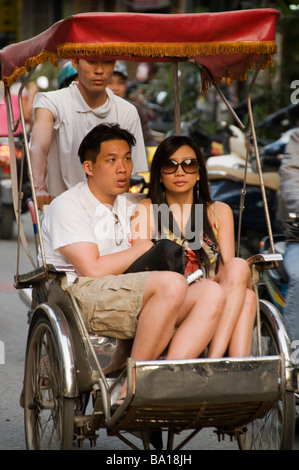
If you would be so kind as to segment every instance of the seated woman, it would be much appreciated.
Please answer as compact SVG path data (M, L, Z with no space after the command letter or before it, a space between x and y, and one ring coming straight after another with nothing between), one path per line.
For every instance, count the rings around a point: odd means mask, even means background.
M149 197L143 200L137 205L132 221L132 245L135 246L145 239L169 238L186 246L186 273L195 271L199 266L206 272L205 277L221 285L226 298L218 325L209 346L208 357L221 357L228 351L229 356L250 356L253 329L256 311L256 297L251 287L251 271L245 260L235 257L234 227L232 211L229 206L221 202L211 200L205 163L201 152L193 140L184 136L171 136L163 141L157 149L152 162L150 180ZM192 289L201 286L204 280L199 280ZM165 204L168 209L168 217L165 217L165 208Z

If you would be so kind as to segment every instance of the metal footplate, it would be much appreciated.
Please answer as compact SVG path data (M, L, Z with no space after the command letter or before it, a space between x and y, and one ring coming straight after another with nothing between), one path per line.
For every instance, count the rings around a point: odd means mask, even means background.
M282 395L284 386L283 373L283 356L267 356L260 358L245 358L204 359L173 361L168 360L145 362L136 362L128 359L128 394L123 404L118 407L107 423L111 433L115 434L122 430L165 428L178 430L187 429L200 429L204 427L211 427L232 429L245 425L255 419L263 416ZM133 383L130 378L135 375L135 391L133 394Z

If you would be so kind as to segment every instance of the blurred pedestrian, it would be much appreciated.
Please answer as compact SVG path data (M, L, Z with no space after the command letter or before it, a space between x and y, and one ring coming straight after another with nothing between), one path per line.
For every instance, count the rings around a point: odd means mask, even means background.
M77 81L78 79L78 73L76 69L75 69L72 64L70 60L64 64L59 73L58 78L58 89L60 89L68 87L73 81Z
M299 128L291 136L279 169L282 201L284 207L286 220L286 248L283 263L288 276L288 281L285 307L283 313L285 319L292 339L294 348L299 347L299 291L298 287L299 283L299 228L294 226L289 219L289 214L299 214Z

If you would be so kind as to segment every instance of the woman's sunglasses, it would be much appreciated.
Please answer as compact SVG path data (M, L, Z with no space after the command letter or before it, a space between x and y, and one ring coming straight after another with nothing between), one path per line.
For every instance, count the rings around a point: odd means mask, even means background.
M199 164L197 159L188 159L184 160L180 163L174 160L168 159L170 160L165 161L161 167L161 171L166 174L171 174L176 172L180 165L184 172L192 174L193 173L197 173L199 169Z

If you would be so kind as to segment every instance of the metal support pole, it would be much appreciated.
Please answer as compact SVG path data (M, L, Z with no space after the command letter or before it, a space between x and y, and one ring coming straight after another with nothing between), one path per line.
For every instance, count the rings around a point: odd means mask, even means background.
M172 63L173 82L174 96L174 105L175 119L175 123L176 135L181 135L181 126L180 105L179 91L178 80L178 62L176 61Z
M18 180L17 167L15 155L14 144L14 137L13 133L19 123L19 119L15 125L14 120L10 92L9 88L5 86L5 97L7 113L8 125L8 133L10 152L11 157L10 162L13 204L13 206L16 218L18 225L18 233L17 256L17 269L16 278L19 274L20 248L20 243L21 241L33 266L36 267L36 265L31 255L23 228L21 217L20 199L22 196L18 189Z
M258 74L260 70L264 59L264 55L262 55L250 83L247 97L248 117L248 122L246 126L243 124L235 112L232 108L219 88L213 76L207 68L203 67L209 78L215 87L223 101L241 129L245 132L245 130L250 126L250 132L253 142L254 149L259 177L263 203L264 207L267 227L270 243L272 253L275 253L271 223L269 215L268 205L266 195L261 166L260 161L259 153L256 136L251 103L251 91L256 80ZM243 191L243 197L246 192L246 180L244 180ZM247 159L246 161L246 169L245 176L246 178L247 166ZM241 218L240 216L239 222L241 222ZM200 65L196 64L198 67Z
M260 181L260 185L265 214L266 223L268 232L270 245L272 253L275 253L275 249L274 245L272 229L271 225L266 194L263 178L262 170L261 166L258 146L257 142L254 122L252 110L251 99L251 92L254 82L259 71L263 60L263 56L262 56L259 63L258 67L252 80L250 84L247 99L248 115L252 138L256 160L257 167Z
M235 111L232 108L230 104L225 97L219 87L214 77L209 70L205 67L201 65L196 62L194 62L197 67L199 68L203 68L211 81L212 82L220 97L232 115L234 119L242 130L245 131L246 127L239 118Z
M35 71L36 67L30 71L30 72L22 84L18 94L20 113L20 115L22 126L24 138L25 158L26 158L28 170L28 174L31 186L32 199L34 208L35 216L37 227L37 237L40 249L40 252L44 269L46 270L46 261L42 239L40 222L37 204L35 191L33 178L31 164L27 135L26 130L26 126L23 109L22 100L22 93L34 71Z

